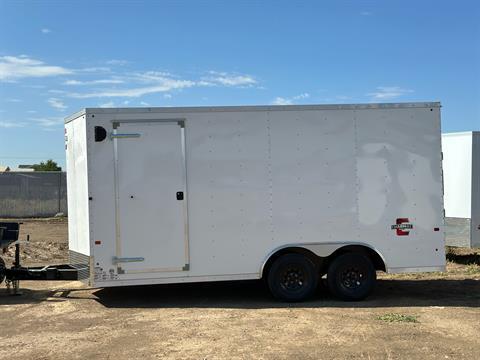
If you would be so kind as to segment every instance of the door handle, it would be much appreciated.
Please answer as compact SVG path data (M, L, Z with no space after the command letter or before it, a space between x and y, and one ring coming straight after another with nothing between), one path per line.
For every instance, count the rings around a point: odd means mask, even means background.
M114 256L112 260L113 264L123 263L132 262L142 262L145 260L144 257L118 257Z
M139 138L141 135L138 133L120 133L114 134L113 132L110 136L111 140L116 139L136 138Z
M180 191L176 193L176 199L179 200L183 200L184 198L184 193Z

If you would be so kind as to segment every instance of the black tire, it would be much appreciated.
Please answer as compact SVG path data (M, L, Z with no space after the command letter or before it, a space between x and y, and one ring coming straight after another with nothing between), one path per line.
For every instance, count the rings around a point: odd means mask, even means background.
M6 268L4 260L0 257L0 284L4 281L5 277L5 272Z
M327 280L328 286L333 295L343 300L350 301L356 301L364 299L373 291L376 281L376 272L374 266L368 257L360 253L346 253L335 258L328 268Z
M315 292L319 280L318 272L314 264L309 258L303 255L293 253L280 256L272 265L269 271L267 280L270 291L274 297L280 300L290 302L296 302L305 300Z

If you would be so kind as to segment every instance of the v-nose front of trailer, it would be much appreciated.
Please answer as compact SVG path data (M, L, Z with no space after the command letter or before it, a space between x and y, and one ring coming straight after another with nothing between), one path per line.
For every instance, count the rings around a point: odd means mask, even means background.
M90 259L91 251L90 246L89 199L87 168L87 137L86 126L87 128L86 111L74 115L66 119L65 128L65 139L67 178L68 222L69 260L71 265L82 270L79 274L79 280L88 280L90 276Z

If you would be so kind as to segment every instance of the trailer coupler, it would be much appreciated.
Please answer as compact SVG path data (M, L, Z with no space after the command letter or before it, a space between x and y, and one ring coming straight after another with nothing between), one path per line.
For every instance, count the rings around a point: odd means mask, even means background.
M62 265L52 265L41 267L17 267L13 266L9 269L5 269L5 282L12 295L20 295L20 281L23 280L47 280L45 281L61 280L65 281L78 279L78 273L79 269L67 264Z

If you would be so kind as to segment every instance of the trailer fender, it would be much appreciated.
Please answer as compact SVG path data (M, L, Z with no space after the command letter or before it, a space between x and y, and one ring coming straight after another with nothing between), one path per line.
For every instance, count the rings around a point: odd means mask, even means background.
M385 269L387 269L387 263L384 257L379 250L375 248L368 244L359 242L343 242L339 243L319 243L297 244L286 244L278 247L274 249L266 256L262 262L259 273L262 278L265 267L271 258L277 254L287 249L292 249L292 252L298 251L300 249L304 250L319 258L326 258L330 256L340 249L354 246L355 247L362 247L367 248L374 252L380 258L383 263Z

